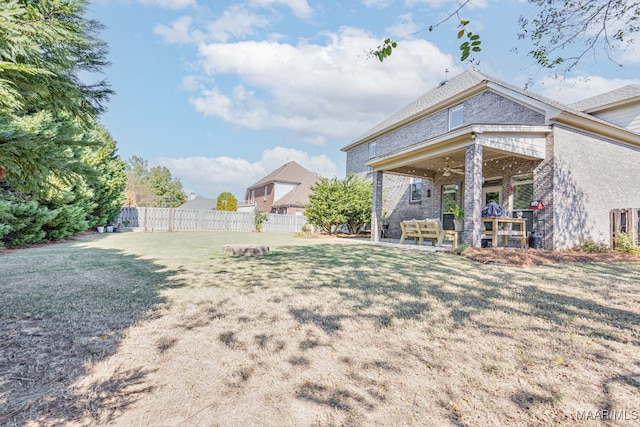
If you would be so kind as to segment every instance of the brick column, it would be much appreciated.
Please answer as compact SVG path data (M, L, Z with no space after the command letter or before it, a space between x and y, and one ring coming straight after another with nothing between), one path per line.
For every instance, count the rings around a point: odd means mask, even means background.
M383 179L383 171L375 171L373 174L373 199L372 204L371 227L371 240L374 242L378 242L380 238L380 234L382 214L382 201Z
M462 241L472 247L481 247L481 228L482 224L481 220L482 200L482 161L483 147L476 141L475 143L466 147L465 164L464 211L465 209L464 222L464 229Z

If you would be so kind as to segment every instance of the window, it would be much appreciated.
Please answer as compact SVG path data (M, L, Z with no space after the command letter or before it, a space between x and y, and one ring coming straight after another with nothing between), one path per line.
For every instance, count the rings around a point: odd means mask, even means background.
M443 195L442 212L447 213L451 212L452 208L457 204L456 199L456 195L455 184L447 185L443 186Z
M534 200L533 195L533 175L531 174L516 176L512 177L512 183L514 191L513 202L513 210L525 210L529 209L530 203Z
M411 178L410 185L410 202L417 202L421 201L422 197L422 179L420 178Z
M377 143L378 142L372 142L368 144L368 158L370 159L376 157Z
M463 105L459 105L450 109L449 110L449 130L451 130L463 126L463 114L464 112Z
M251 188L250 193L249 203L251 203L251 204L255 202L255 189L252 189Z

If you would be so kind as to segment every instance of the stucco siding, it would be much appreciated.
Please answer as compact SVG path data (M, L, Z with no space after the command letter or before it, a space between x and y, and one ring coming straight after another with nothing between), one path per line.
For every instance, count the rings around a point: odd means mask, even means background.
M609 243L610 209L634 207L640 207L640 167L640 148L631 146L563 127L554 126L554 152L553 197L555 201L553 218L554 240L554 249L563 249L579 245L582 239L588 238Z

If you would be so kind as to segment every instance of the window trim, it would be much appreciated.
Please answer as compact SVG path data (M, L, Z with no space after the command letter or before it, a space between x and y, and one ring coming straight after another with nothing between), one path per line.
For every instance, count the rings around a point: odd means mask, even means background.
M409 203L418 203L422 201L423 194L422 187L423 182L422 178L411 177L410 179L409 192ZM419 183L419 193L420 197L414 199L414 186L418 185ZM416 186L416 191L417 191L417 187Z
M448 118L449 130L451 130L462 127L464 123L464 104L459 104L459 105L449 108L448 113ZM456 118L459 111L460 113L460 120L459 124L454 124L452 120L455 116Z
M455 184L448 184L442 186L442 197L441 206L442 214L452 214L451 210L447 210L446 207L445 195L449 194L453 194L453 200L454 204L457 204L456 195Z
M533 189L534 182L533 173L528 173L526 174L515 175L511 177L511 186L513 186L513 195L514 193L513 202L513 208L514 212L517 211L524 211L528 210L528 206L523 208L519 208L515 206L516 202L515 193L517 187L525 185L531 185L531 189L532 201L534 196L534 187ZM514 180L519 180L518 182L514 182ZM530 202L525 203L531 203Z
M373 141L373 142L368 143L368 159L372 159L372 158L376 157L377 153L377 141Z

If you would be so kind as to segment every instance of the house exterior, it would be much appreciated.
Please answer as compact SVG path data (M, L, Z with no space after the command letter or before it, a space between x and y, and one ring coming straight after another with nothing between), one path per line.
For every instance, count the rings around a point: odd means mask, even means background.
M527 231L541 233L543 248L558 250L578 246L584 238L607 242L610 235L610 209L640 208L640 86L633 85L567 105L524 90L476 71L468 71L442 83L365 133L343 149L347 156L347 173L360 173L373 179L372 240L378 240L382 215L389 218L388 235L400 236L400 221L411 219L440 218L445 228L453 229L451 208L458 203L465 211L461 241L475 247L481 246L482 230L481 210L492 198L505 208L509 216L521 215L527 219ZM542 210L530 209L533 201L541 201Z
M217 206L217 199L212 199L201 196L196 196L195 194L191 193L189 200L175 209L206 210L216 210Z
M254 204L255 208L268 213L295 215L302 215L306 205L309 201L310 187L322 178L319 174L307 170L296 162L292 161L280 167L246 189L245 204Z

